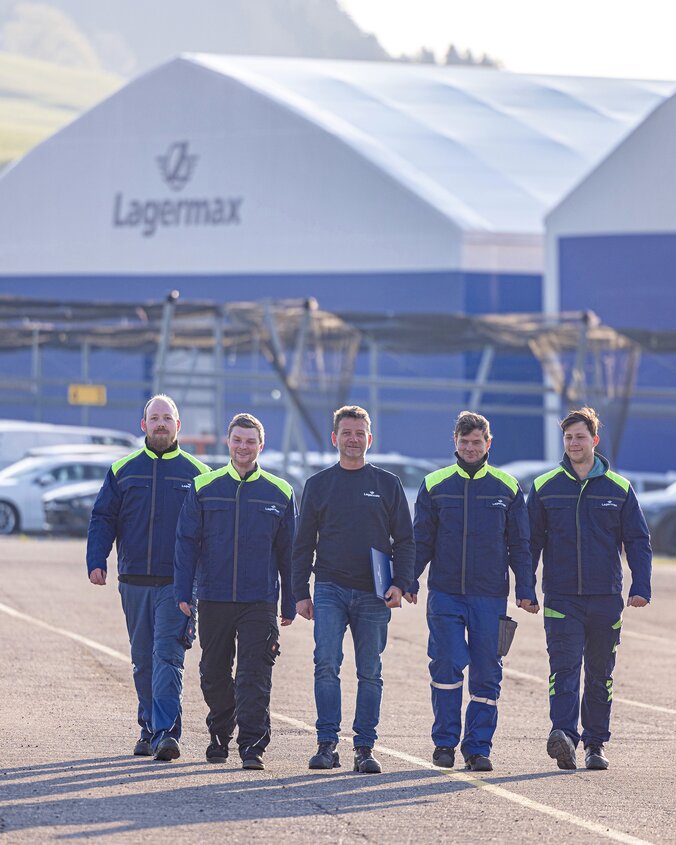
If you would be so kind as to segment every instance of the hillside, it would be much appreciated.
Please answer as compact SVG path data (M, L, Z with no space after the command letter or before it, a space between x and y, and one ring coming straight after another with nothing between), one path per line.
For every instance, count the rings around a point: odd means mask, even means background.
M123 81L120 77L105 73L64 68L54 64L0 52L0 168L70 121L82 111L104 98L120 87Z
M189 5L182 0L116 0L112 2L85 0L52 0L48 3L13 0L0 0L0 49L93 70L105 70L132 76L183 52L198 52L385 60L390 57L373 36L364 34L335 0L193 0Z

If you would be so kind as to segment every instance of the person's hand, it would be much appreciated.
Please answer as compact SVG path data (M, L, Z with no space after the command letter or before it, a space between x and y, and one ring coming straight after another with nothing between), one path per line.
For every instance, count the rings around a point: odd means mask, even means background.
M401 607L402 590L396 586L392 585L385 594L385 600L386 606L390 608Z
M628 598L627 602L627 606L639 607L643 607L647 605L649 601L641 596L633 595Z
M310 621L314 619L314 606L311 598L298 601L296 605L296 610L299 615Z
M533 602L529 599L516 599L516 605L522 609L530 613L537 614L540 608L537 602Z
M100 585L102 586L106 584L106 570L100 568L96 568L90 572L89 577L90 582L95 585Z
M291 619L287 618L280 614L281 626L284 627L291 625L293 621L293 619Z
M187 602L183 601L178 603L179 608L188 618L191 614L191 605Z
M408 603L417 604L417 594L415 593L405 592L403 596L403 597Z

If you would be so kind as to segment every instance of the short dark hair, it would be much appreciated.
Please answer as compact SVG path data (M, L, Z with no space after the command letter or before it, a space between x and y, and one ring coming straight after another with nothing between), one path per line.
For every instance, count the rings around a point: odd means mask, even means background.
M593 437L597 436L600 428L602 424L595 409L588 407L584 407L577 410L571 410L567 415L560 423L561 430L565 433L566 429L573 424L579 422L584 423Z
M236 413L228 425L227 434L229 439L231 432L234 427L240 427L250 429L255 429L258 431L260 443L264 443L264 428L261 422L255 417L248 413Z
M454 439L462 435L466 435L478 428L481 432L486 442L491 439L490 423L485 417L479 414L468 411L463 411L458 416L455 423L454 434Z
M168 403L172 409L177 419L179 418L179 414L177 406L174 400L169 396L165 394L160 393L152 396L146 403L144 407L143 414L143 419L146 420L147 411L152 402L158 399L164 401Z
M347 405L335 410L333 417L333 432L337 434L340 421L345 418L359 419L365 421L367 427L368 433L371 433L371 421L368 412L362 407L355 405Z

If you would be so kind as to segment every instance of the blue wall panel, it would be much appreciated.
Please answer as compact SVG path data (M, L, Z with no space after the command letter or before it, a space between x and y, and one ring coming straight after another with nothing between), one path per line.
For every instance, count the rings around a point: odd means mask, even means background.
M591 309L599 315L603 322L615 328L674 329L676 325L676 234L658 234L636 235L615 235L562 238L559 243L560 306L562 310ZM676 420L656 419L642 417L629 420L615 464L628 469L660 471L666 469L676 469L676 457L664 446L676 439ZM676 370L672 356L656 356L643 353L637 383L642 386L676 387Z

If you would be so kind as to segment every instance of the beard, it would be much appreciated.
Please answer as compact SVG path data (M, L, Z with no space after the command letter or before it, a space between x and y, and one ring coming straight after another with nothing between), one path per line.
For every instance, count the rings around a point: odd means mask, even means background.
M148 442L150 446L157 450L164 449L173 442L173 439L168 431L156 431L151 435L147 435Z

